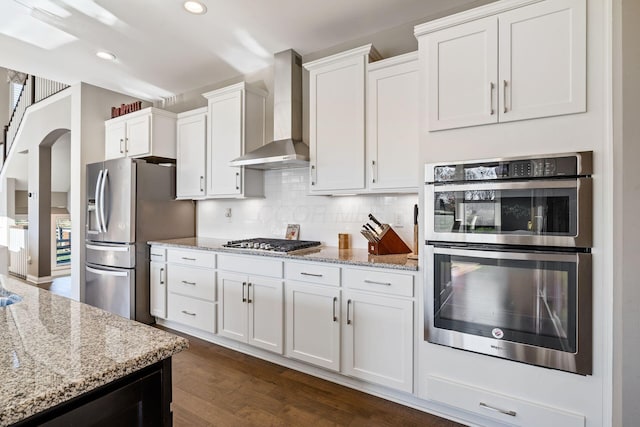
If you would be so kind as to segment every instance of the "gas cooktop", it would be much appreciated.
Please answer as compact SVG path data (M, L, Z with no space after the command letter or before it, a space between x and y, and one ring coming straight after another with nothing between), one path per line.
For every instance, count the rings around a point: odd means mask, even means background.
M265 251L273 253L280 253L284 254L303 249L320 246L322 242L316 241L288 240L284 239L258 238L251 238L253 239L236 240L230 241L222 245L224 247L238 249L243 249L255 251Z

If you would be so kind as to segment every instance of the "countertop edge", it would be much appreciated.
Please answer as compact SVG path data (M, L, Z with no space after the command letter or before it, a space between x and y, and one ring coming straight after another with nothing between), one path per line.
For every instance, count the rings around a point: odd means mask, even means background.
M238 255L251 256L259 256L292 260L297 260L309 262L320 262L372 268L380 268L414 272L419 271L419 265L404 265L380 262L380 263L354 260L338 259L331 257L315 257L309 258L309 250L303 250L295 254L276 254L267 252L247 251L249 250L220 247L215 247L192 244L180 243L172 241L148 241L146 244L187 249L203 250L215 252L230 253Z

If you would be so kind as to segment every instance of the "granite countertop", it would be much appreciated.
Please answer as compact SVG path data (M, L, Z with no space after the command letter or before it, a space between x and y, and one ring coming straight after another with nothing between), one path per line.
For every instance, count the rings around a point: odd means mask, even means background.
M323 246L301 250L294 253L284 254L228 248L222 246L227 240L199 237L154 241L148 241L149 244L191 249L198 249L239 254L274 257L307 261L336 263L348 265L374 267L402 270L418 271L418 261L408 259L407 254L391 255L370 255L367 250L358 248L343 250L333 247Z
M12 292L22 297L21 301L0 309L0 426L5 426L19 421L157 362L172 356L188 347L188 340L157 329L51 293L0 274L0 290Z

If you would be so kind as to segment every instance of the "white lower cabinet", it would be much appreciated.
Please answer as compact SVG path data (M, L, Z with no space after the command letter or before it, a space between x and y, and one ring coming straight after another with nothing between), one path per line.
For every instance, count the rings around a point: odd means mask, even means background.
M300 360L335 371L340 371L340 288L291 281L287 281L285 286L286 292L286 356Z
M151 252L150 273L149 271L150 285L150 312L152 316L163 319L167 318L167 288L166 284L167 270L165 262L165 252L164 248L152 248ZM155 261L156 258L160 261Z
M518 399L474 386L465 384L434 376L429 376L426 382L428 399L442 403L505 423L516 426L540 426L585 427L585 419L583 415L569 412L560 409L533 403Z
M413 389L413 301L409 300L365 293L346 289L343 296L343 306L344 330L343 343L344 365L342 371L348 375L411 393Z
M167 293L167 320L179 323L211 333L216 333L216 309L217 293L215 263L215 254L209 251L188 250L168 248L166 253L167 263L165 278Z
M220 294L218 319L219 327L218 334L223 336L281 354L283 353L283 287L281 279L256 276L249 276L244 274L222 271L218 275Z

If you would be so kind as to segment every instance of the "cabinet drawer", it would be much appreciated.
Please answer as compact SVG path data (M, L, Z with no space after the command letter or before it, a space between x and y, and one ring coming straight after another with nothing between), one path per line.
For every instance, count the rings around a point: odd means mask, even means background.
M150 251L150 261L155 262L159 262L163 263L166 262L166 248L161 246L151 246Z
M283 263L281 260L271 259L261 256L237 256L220 254L218 257L218 269L222 270L238 272L270 277L279 278L283 278Z
M400 274L381 271L374 269L343 269L343 283L345 287L375 292L409 297L413 297L414 293L414 276L409 274Z
M212 333L216 333L216 304L172 293L168 293L168 320L173 321Z
M211 270L177 265L171 265L168 269L168 291L192 297L204 299L212 302L216 302L216 289L215 272Z
M193 250L171 249L167 249L167 259L169 263L173 263L209 268L216 268L216 254L209 251Z
M427 398L509 424L517 426L546 426L585 427L585 417L578 414L513 398L472 386L437 377L428 376L427 381Z
M320 265L307 263L289 262L285 262L285 275L286 279L300 281L337 286L340 286L340 267L329 265Z

